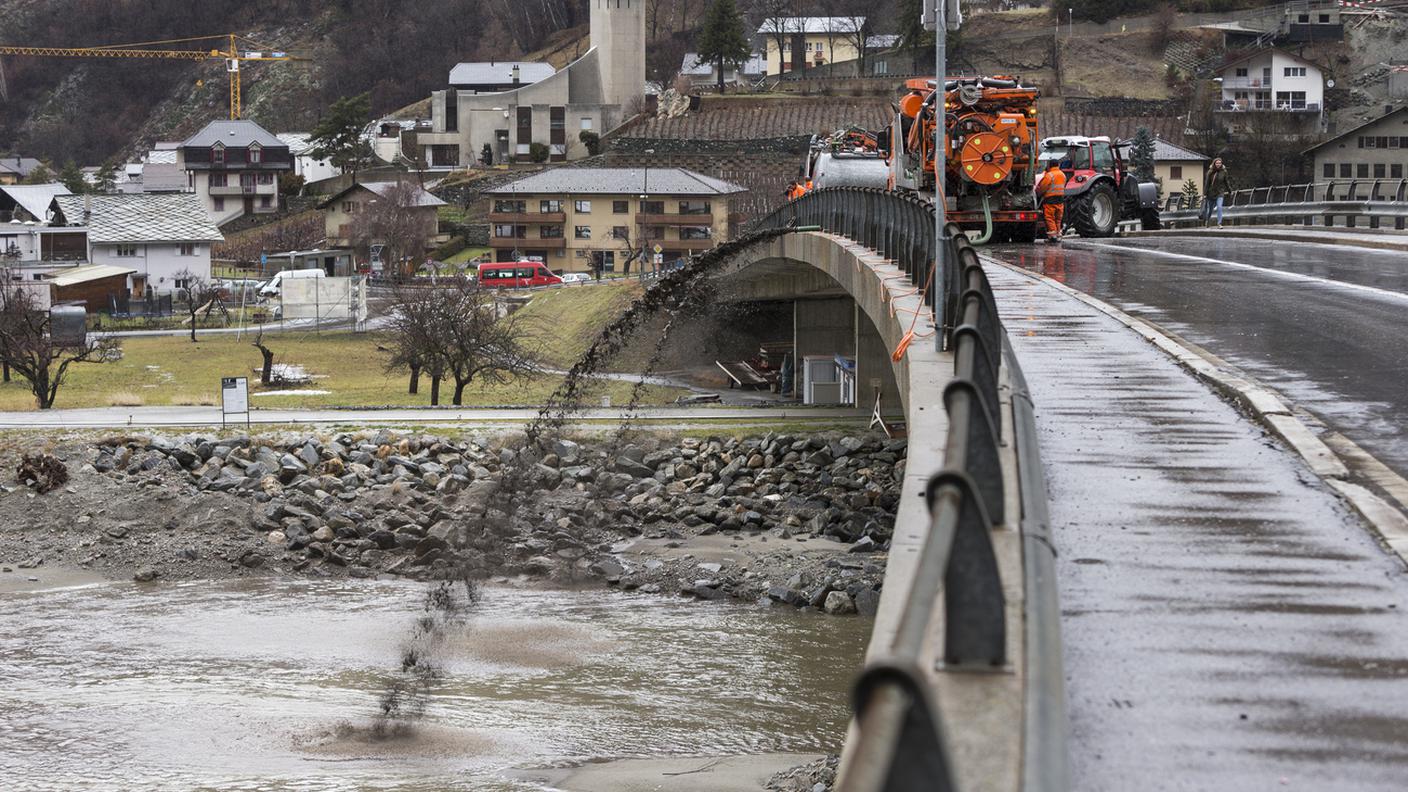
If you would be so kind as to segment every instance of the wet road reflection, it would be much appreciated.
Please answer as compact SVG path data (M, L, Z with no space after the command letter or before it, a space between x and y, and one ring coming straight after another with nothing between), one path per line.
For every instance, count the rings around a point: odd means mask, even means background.
M1318 479L1262 431L1143 338L1073 298L1004 268L992 267L990 274L1007 329L1032 390L1046 472L1062 611L1064 661L1070 710L1073 788L1088 792L1243 790L1408 790L1408 576ZM1035 264L1073 283L1107 283L1129 275L1087 251L1052 251Z
M992 257L1042 274L1168 328L1259 379L1375 455L1400 475L1408 474L1408 336L1408 255L1351 248L1263 241L1172 238L1072 242L1065 246L1004 246L987 250Z

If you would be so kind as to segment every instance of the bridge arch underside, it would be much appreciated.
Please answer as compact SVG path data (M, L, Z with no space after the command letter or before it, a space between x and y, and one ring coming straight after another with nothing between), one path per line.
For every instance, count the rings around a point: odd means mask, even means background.
M870 410L878 383L885 413L903 412L912 425L915 385L933 381L939 359L930 322L912 285L899 269L875 253L845 238L820 232L803 232L784 235L751 247L718 270L720 301L793 301L795 354L799 364L798 388L803 384L799 365L806 356L839 354L856 359L856 406ZM916 309L921 311L916 333L927 337L916 338L900 361L894 362L891 355L911 326ZM941 391L920 394L921 401L941 407Z

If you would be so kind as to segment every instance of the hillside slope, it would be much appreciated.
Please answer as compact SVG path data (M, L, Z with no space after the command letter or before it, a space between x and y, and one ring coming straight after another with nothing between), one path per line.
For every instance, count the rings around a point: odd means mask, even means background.
M507 59L547 44L554 33L585 20L585 0L539 0L535 5L560 9L527 22L495 12L504 0L435 0L411 5L395 0L273 0L232 3L221 0L150 0L118 3L107 0L0 0L0 44L73 47L156 41L236 32L268 49L279 49L311 59L307 62L253 64L244 73L244 116L279 131L310 128L325 105L340 96L370 92L376 114L414 103L444 85L449 68L458 60ZM223 62L5 56L0 61L0 151L12 150L62 163L96 164L140 151L156 140L177 139L228 113L228 87ZM207 49L212 41L162 44L171 48Z

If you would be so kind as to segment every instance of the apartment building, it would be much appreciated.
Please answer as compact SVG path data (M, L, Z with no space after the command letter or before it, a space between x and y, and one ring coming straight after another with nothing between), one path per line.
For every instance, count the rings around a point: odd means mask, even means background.
M558 168L535 174L485 192L490 201L491 245L496 261L540 260L556 271L591 272L598 261L605 272L621 271L633 256L651 266L666 264L696 251L707 250L730 236L731 200L747 190L738 185L680 168Z

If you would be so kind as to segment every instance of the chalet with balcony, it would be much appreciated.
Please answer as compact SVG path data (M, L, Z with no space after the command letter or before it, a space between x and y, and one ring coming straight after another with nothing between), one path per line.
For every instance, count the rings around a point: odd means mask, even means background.
M212 122L195 135L181 143L177 151L177 162L186 173L190 187L201 200L214 224L220 225L249 214L275 213L279 208L279 179L281 174L292 172L295 166L288 144L253 122L246 120L221 120Z
M56 197L70 195L68 189L61 184L42 184L38 185L0 185L0 266L22 279L37 276L48 269L72 266L87 260L86 229L55 228L49 225L54 213L53 203Z
M439 233L438 207L445 206L446 202L411 182L366 182L352 185L326 198L319 206L324 214L327 245L334 248L369 248L377 243L377 239L368 237L368 230L359 230L359 223L370 229L382 222L389 222L366 216L380 211L379 205L401 201L414 224L423 230L423 249L428 250L445 239ZM378 264L373 255L372 270L377 270ZM370 250L360 250L364 254L370 255Z
M1255 127L1259 124L1266 130L1288 134L1313 134L1322 130L1324 123L1324 78L1322 70L1313 63L1290 53L1273 48L1257 50L1227 62L1220 71L1221 93L1215 109L1224 125L1235 128Z
M706 250L731 236L731 200L746 191L745 187L680 168L570 168L545 171L484 192L491 202L491 246L497 261L540 260L556 271L591 272L598 264L606 272L624 270L627 260L641 260L649 267L674 261L692 252Z

